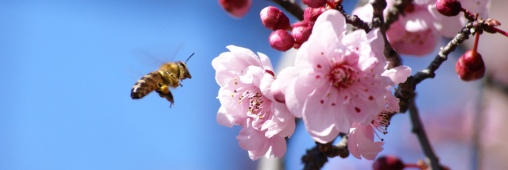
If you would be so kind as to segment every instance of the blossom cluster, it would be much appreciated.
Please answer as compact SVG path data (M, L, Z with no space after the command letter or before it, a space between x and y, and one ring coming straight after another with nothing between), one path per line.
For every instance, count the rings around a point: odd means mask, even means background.
M401 66L386 70L387 63L382 51L384 44L382 37L377 29L367 33L361 30L346 34L346 25L344 17L335 10L328 10L319 16L313 27L315 31L301 47L297 54L294 66L283 69L276 78L269 60L264 54L255 55L251 50L234 46L228 46L229 52L223 53L211 62L216 72L216 80L220 87L218 98L222 106L217 115L217 121L221 124L229 127L236 125L243 127L238 138L241 147L248 151L252 159L256 159L263 155L279 157L283 155L286 147L284 137L290 137L294 130L294 117L303 118L307 131L316 142L327 143L332 141L341 133L349 134L349 149L352 155L358 158L374 159L382 149L383 142L374 142L374 135L377 129L383 131L387 124L386 113L398 112L398 99L393 96L390 87L402 82L410 75L411 71L407 66Z
M496 28L501 23L492 19L486 19L489 0L413 0L402 6L396 20L389 24L350 31L346 27L346 22L352 23L351 18L346 19L344 14L338 11L342 0L301 0L308 7L303 10L303 16L300 21L291 25L288 17L280 10L272 6L264 8L260 13L261 22L267 28L273 31L269 37L270 46L276 50L286 51L292 48L298 49L294 65L285 68L276 75L268 57L260 52L256 54L248 49L231 45L226 47L230 50L221 54L212 61L212 65L216 72L216 80L220 87L218 98L221 104L217 114L217 120L219 124L229 127L236 125L241 126L240 134L236 137L241 147L248 151L250 158L255 160L263 156L272 157L282 157L286 150L286 139L290 138L295 129L295 119L302 119L307 132L314 141L323 144L331 143L343 133L347 139L347 149L355 158L373 160L382 151L384 142L378 133L385 134L392 115L399 112L399 99L393 95L393 89L399 84L405 82L411 74L411 69L403 65L394 66L385 57L385 41L398 54L417 56L425 56L433 51L442 37L451 38L467 24L477 20L486 32L508 34ZM484 77L485 67L481 56L477 51L476 44L474 48L460 57L456 65L456 70L460 78L466 81L476 80ZM231 1L221 0L221 5L233 15L238 17L244 15L250 0ZM353 14L360 18L365 26L375 22L373 4L367 4L354 10ZM395 0L386 0L387 6L382 12L384 17L389 17L392 8L398 5ZM236 10L228 8L236 5L240 7ZM481 31L476 33L476 43ZM379 15L382 9L377 9Z

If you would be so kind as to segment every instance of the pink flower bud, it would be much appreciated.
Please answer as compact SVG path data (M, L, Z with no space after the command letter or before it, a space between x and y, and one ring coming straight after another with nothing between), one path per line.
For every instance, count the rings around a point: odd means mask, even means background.
M324 7L319 7L321 8L306 8L304 11L304 20L310 21L311 22L315 22L320 15L326 10Z
M251 5L251 0L219 0L219 3L221 6L223 8L231 15L238 18L243 17L248 11Z
M293 47L297 49L305 42L307 41L312 31L313 24L311 22L304 20L303 20L292 25L293 28L292 33L293 38L294 36L295 42Z
M326 4L326 0L302 0L303 3L309 7L314 8L322 7Z
M455 16L459 14L461 10L462 9L461 4L458 0L437 0L436 4L436 8L442 15L449 16Z
M373 165L373 169L376 170L403 170L404 168L404 163L398 158L394 156L384 156L377 158Z
M458 75L462 80L466 81L470 81L479 79L483 77L485 73L485 66L482 57L479 53L472 51L474 50L469 50L461 56L458 60L456 64L456 71Z
M261 20L264 26L269 29L273 30L284 29L286 30L290 28L290 23L288 18L282 11L277 8L272 6L268 6L261 10L260 15Z
M269 42L271 47L279 51L286 51L290 49L293 45L295 42L293 36L292 36L285 30L280 29L278 30L273 31L269 37Z

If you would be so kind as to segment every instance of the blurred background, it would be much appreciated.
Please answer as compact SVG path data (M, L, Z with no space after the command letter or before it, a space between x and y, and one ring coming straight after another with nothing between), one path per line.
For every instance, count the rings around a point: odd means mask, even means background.
M267 42L270 31L260 23L259 11L269 5L277 6L269 1L254 1L249 13L241 19L232 18L219 5L217 1L143 1L139 0L115 1L25 1L0 1L0 87L3 95L0 99L0 169L12 170L39 169L256 169L259 162L250 160L246 151L240 148L235 138L239 131L239 127L229 128L218 125L214 119L220 104L216 98L219 87L215 81L211 60L226 50L225 46L232 44L267 54L275 66L281 64L281 53L271 49ZM473 143L473 127L479 99L483 96L482 81L467 83L458 80L454 70L456 58L462 53L458 51L438 70L436 79L426 81L419 86L417 102L430 138L442 163L454 169L471 169L475 168L479 149ZM142 76L157 69L163 62L185 60L191 53L196 53L187 64L193 78L183 81L183 86L172 91L175 98L175 105L169 109L169 103L154 93L140 100L131 100L130 95L131 86ZM406 162L413 162L424 157L416 138L411 134L408 114L401 114L394 117L385 139L385 148L380 155L392 154L400 156ZM300 159L304 152L315 145L303 126L299 126L289 142L285 159L286 169L302 169ZM370 169L371 161L351 159L331 158L324 169ZM425 68L433 56L420 58L410 57L404 58L404 63L415 71ZM345 6L349 13L357 1L345 1ZM488 52L487 41L479 46ZM503 22L500 14L492 16ZM494 60L485 59L488 67Z

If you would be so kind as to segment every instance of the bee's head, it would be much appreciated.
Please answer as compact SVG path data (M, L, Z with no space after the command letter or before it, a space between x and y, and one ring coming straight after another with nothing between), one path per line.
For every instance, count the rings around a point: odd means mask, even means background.
M178 64L181 70L180 69L181 79L192 78L192 75L191 77L190 73L187 68L185 63L183 62L178 62Z
M192 77L186 66L186 62L195 54L193 52L186 60L185 62L179 62L180 67L184 69L181 72L182 76L181 74L182 79L190 78L188 79L192 78Z

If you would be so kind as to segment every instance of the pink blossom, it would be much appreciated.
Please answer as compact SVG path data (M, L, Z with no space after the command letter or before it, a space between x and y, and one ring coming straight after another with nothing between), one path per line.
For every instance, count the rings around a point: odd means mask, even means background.
M434 25L435 27L440 33L442 35L449 38L454 37L461 28L465 26L468 21L462 13L456 16L450 17L444 16L439 13L434 5L430 5L428 9L431 15L435 18L436 22ZM474 14L478 13L480 18L487 19L488 17L488 10L490 6L490 0L459 0L461 7L469 11Z
M381 142L374 142L374 133L379 137L376 131L382 134L388 133L387 128L390 123L389 121L391 115L399 111L399 99L395 97L392 93L393 92L387 89L392 86L387 86L385 98L385 106L384 110L371 119L370 124L366 124L353 123L353 125L348 136L348 149L353 156L359 159L363 157L369 160L373 160L379 152L383 150L383 146L384 142L381 138ZM393 85L404 82L411 73L411 68L404 66L400 66L385 71L381 75L388 77L393 81Z
M389 30L387 30L386 35L391 45L399 54L419 56L423 56L433 52L437 45L440 36L438 32L432 28L427 28L423 30L420 30L412 32L405 29L400 21L395 21L391 26Z
M336 138L339 132L348 133L351 126L355 122L364 125L370 124L373 117L385 109L386 103L387 88L395 83L388 77L382 75L387 64L382 52L384 42L377 28L367 34L362 30L355 31L346 35L346 25L344 17L338 12L334 10L328 10L319 16L314 26L313 31L307 42L303 44L298 52L295 65L282 70L272 87L272 94L280 97L280 93L283 93L285 103L291 112L297 117L302 117L308 131L315 141L322 143L329 142Z
M423 56L432 52L436 47L440 34L434 27L437 21L434 17L428 10L429 8L435 0L417 0L407 7L404 12L405 15L400 15L398 20L392 24L386 33L388 40L392 46L398 53L408 55ZM356 9L353 13L359 16L362 20L371 21L373 16L372 15L373 9L371 4L367 4ZM389 8L392 8L393 4L393 0L387 0L387 7L384 11L385 16L387 13Z
M374 142L374 130L373 125L363 125L355 123L351 129L351 131L348 137L348 149L351 154L355 157L359 159L362 157L369 160L374 160L378 154L378 153L382 151L384 142Z
M420 32L420 35L414 36L412 37L420 37L422 31L432 31L432 36L441 36L449 38L455 36L460 29L467 23L467 19L461 14L451 17L444 16L437 11L435 4L437 0L414 0L413 4L404 9L404 16L399 16L399 25L393 25L389 28L399 27L398 31L403 30L409 33L415 33ZM490 0L459 0L463 9L467 9L474 14L478 12L480 17L486 19L488 16L487 12L490 5ZM373 9L370 3L365 5L354 10L353 14L358 15L362 20L371 21ZM387 0L387 8L385 8L384 13L386 15L389 9L393 7L394 0ZM395 32L400 33L388 36L389 40L393 45L392 41L401 39L393 36L400 35L401 32ZM425 42L421 45L426 49L430 48L432 44L437 44L435 43ZM425 41L435 41L439 39L432 37L432 39L428 39ZM403 48L394 48L398 51ZM409 54L412 55L420 55L418 54ZM411 52L415 50L407 50Z
M221 86L218 96L221 106L217 114L217 122L222 125L229 127L236 125L243 127L237 138L241 147L248 151L250 158L254 160L259 158L264 155L279 157L283 156L286 150L285 137L289 137L294 131L295 126L294 117L284 104L275 101L271 91L271 85L275 78L269 58L265 55L261 53L255 54L248 49L231 45L226 47L231 51L222 53L212 61L212 65L216 71L216 81Z

